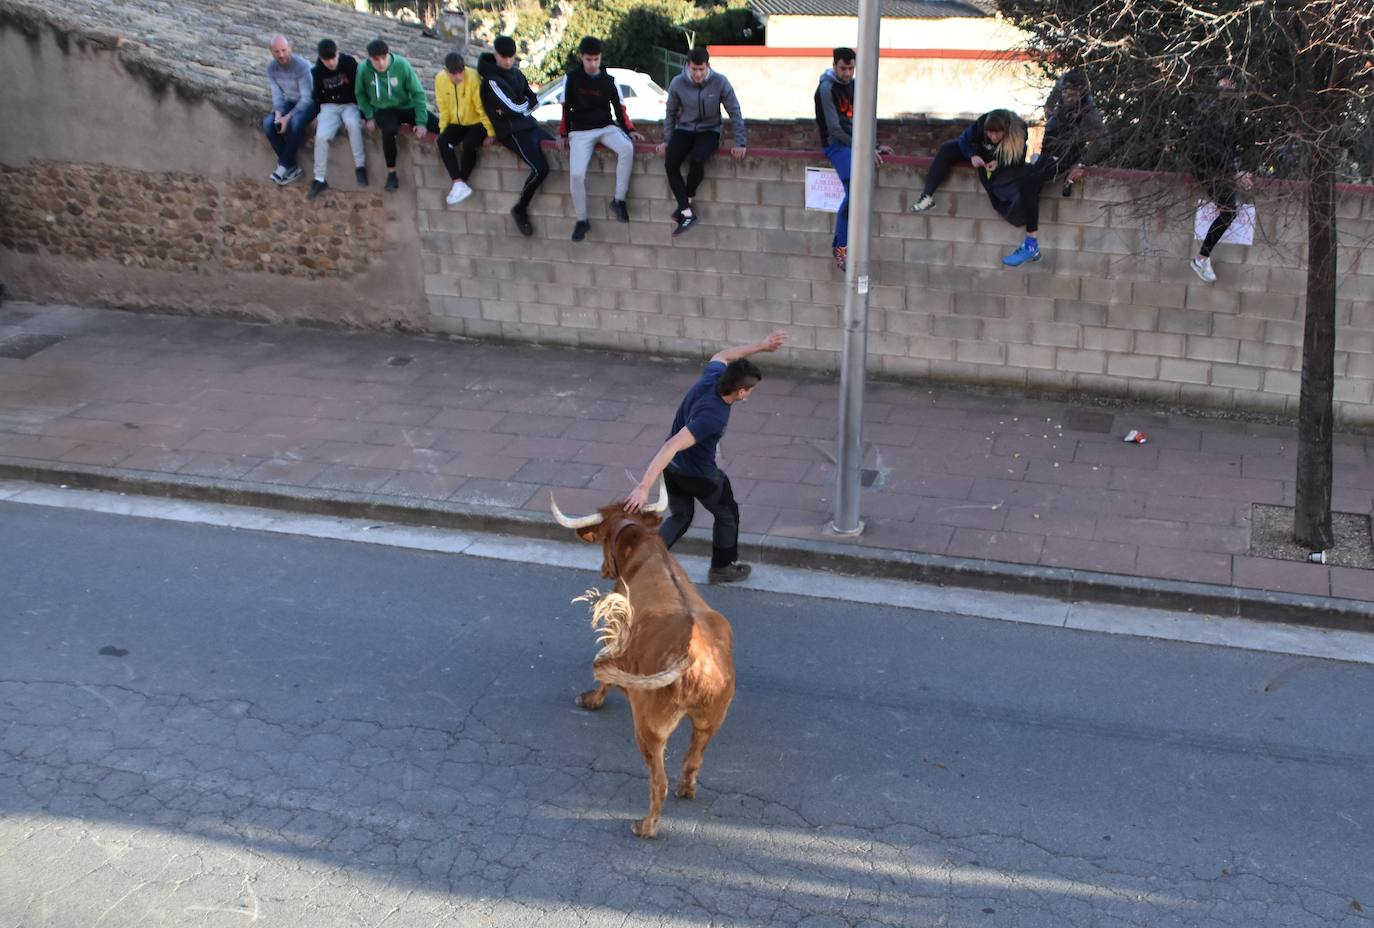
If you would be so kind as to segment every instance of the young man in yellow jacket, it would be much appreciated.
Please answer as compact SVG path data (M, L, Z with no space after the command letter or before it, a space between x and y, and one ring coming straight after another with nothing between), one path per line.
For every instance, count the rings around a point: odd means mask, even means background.
M446 204L455 205L470 196L472 191L467 181L477 161L479 146L495 142L495 131L480 101L480 80L468 73L463 55L452 51L445 58L445 70L435 76L435 92L439 115L438 151L453 184L446 198Z

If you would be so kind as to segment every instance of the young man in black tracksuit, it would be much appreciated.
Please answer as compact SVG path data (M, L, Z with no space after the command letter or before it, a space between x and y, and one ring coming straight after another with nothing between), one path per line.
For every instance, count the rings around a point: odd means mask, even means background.
M617 221L629 223L626 199L633 170L634 142L644 140L630 121L614 79L601 67L603 44L599 39L589 36L583 38L579 46L579 62L566 74L559 148L563 148L565 139L570 145L569 164L570 186L576 217L572 241L583 241L590 228L587 205L585 180L588 164L597 145L602 143L617 156L615 194L609 206Z
M530 168L519 199L510 212L518 229L526 237L534 234L528 215L528 207L534 195L549 173L549 166L541 148L541 142L552 138L531 115L537 105L537 97L523 74L516 67L516 44L510 36L498 36L493 43L494 53L484 53L479 57L478 72L481 79L481 100L499 141L518 155Z

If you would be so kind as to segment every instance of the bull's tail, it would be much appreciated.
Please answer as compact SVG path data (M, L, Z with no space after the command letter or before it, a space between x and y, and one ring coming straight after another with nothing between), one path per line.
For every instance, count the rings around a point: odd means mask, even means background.
M669 686L680 678L689 666L689 659L684 655L672 663L668 668L655 674L649 675L630 674L608 663L593 662L593 677L600 682L623 687L629 689L659 689Z
M593 587L571 601L588 603L591 613L590 625L598 632L598 643L602 646L593 663L593 676L600 682L635 689L659 689L670 685L682 676L690 663L686 656L680 657L663 670L649 675L629 674L611 663L624 652L634 620L634 613L627 596L616 592L604 594Z

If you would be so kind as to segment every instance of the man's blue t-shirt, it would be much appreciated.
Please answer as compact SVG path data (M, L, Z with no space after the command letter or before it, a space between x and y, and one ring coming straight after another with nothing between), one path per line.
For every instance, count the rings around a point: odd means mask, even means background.
M677 410L669 437L686 427L696 440L696 444L678 453L668 465L677 473L687 476L711 476L717 471L715 460L718 443L728 423L731 407L716 393L716 385L727 367L723 362L711 361L706 367L702 376L688 391Z

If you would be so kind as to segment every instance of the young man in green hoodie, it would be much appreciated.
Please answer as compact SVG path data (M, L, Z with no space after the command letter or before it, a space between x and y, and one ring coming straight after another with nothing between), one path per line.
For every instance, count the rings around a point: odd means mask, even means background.
M424 139L429 132L439 132L438 117L428 111L424 89L410 63L401 56L391 53L386 42L378 37L366 47L368 59L359 70L356 88L357 103L369 131L381 128L384 156L388 173L384 189L389 192L397 190L399 185L396 169L397 148L396 139L402 125L411 125L416 139Z

